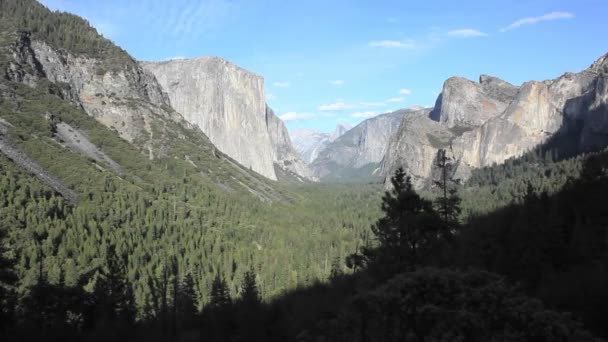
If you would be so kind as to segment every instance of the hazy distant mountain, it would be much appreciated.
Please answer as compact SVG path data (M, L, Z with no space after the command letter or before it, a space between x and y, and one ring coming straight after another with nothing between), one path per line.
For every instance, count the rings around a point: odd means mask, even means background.
M384 157L390 138L397 130L405 114L411 111L407 109L384 114L365 120L329 144L320 152L311 165L314 174L321 179L345 181L366 179L371 178Z
M329 133L310 129L299 129L293 130L290 134L293 145L300 155L303 160L307 163L312 163L322 151L326 148L328 144L335 140L352 128L352 126L345 124L338 124L333 132Z

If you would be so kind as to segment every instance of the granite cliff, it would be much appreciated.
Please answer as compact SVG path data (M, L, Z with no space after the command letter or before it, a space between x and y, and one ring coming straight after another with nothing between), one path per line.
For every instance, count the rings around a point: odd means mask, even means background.
M437 150L441 148L446 149L456 168L454 177L464 181L468 178L472 169L491 165L522 154L545 142L557 133L578 131L576 144L580 152L588 151L608 146L607 80L608 70L607 56L603 56L590 67L578 73L567 73L556 79L545 81L529 81L517 87L494 77L482 75L478 83L455 77L447 80L433 110L427 116L422 112L403 121L398 132L392 139L382 166L382 175L387 176L400 166L404 167L413 177L418 188L428 184Z
M310 179L310 172L305 164L297 158L283 124L271 110L267 110L264 91L264 78L218 57L201 57L193 59L183 59L160 62L145 62L141 64L144 69L154 75L168 95L172 107L190 123L199 127L220 150L243 165L272 180L276 180L275 165L299 177Z
M168 95L172 106L177 112L181 113L188 122L199 127L219 149L243 165L273 180L277 179L274 169L272 147L269 133L266 127L266 111L263 78L222 59L213 57L200 57L202 58L173 60L163 62L141 63L143 68L154 75Z
M292 144L289 133L283 121L277 116L271 108L266 106L266 123L268 132L270 137L273 155L273 161L275 166L286 172L300 181L309 180L316 180L308 166L300 157Z
M351 180L363 180L378 176L377 169L387 150L389 139L397 130L402 119L409 110L401 110L384 114L368 119L351 129L329 144L320 153L311 165L314 174L321 179L346 181Z

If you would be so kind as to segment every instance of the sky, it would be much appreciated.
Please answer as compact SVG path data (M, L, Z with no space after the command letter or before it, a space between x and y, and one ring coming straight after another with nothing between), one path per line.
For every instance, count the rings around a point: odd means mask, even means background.
M565 72L582 70L608 51L604 36L608 30L608 0L498 0L494 1L364 0L170 0L40 0L49 8L73 13L85 18L103 34L139 60L154 61L211 55L221 57L264 77L267 102L286 123L289 129L303 128L332 131L338 123L359 124L362 120L385 112L417 105L433 106L445 80L454 75L476 80L482 74L490 74L517 85L527 81L555 78Z

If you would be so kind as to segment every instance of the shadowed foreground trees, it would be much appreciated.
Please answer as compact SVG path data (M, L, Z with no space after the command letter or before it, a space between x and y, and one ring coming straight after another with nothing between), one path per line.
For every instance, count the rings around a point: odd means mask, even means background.
M398 168L391 180L392 190L386 192L382 200L382 209L385 215L371 228L379 244L379 248L366 248L365 253L369 265L373 265L375 270L384 277L403 271L412 270L422 263L426 253L437 239L449 231L444 231L445 226L441 224L440 218L433 209L432 202L423 198L414 191L410 176L406 175L402 168Z
M269 303L261 302L253 268L246 273L237 298L231 298L225 278L217 272L210 290L210 300L201 313L196 312L194 283L187 275L178 282L176 271L162 273L166 279L156 283L164 297L159 299L166 308L144 320L133 321L130 306L132 296L124 269L125 258L108 252L106 266L90 279L96 285L92 293L83 290L82 284L72 289L47 285L43 278L17 306L19 324L8 334L9 340L69 341L73 340L212 341L362 341L600 341L587 331L576 317L584 317L586 323L600 333L607 288L600 272L608 263L606 224L608 220L601 201L608 193L608 154L590 158L583 169L582 177L554 196L538 195L530 191L523 203L470 221L455 236L433 208L432 203L417 195L404 171L398 170L393 179L394 189L385 196L382 208L385 214L373 228L379 242L376 248L366 248L366 266L350 276L335 271L329 284L316 284L287 293ZM549 301L547 307L530 295L539 295ZM575 311L576 316L557 312L555 308ZM448 249L441 257L437 257L437 247ZM160 329L168 324L174 324L172 329ZM450 269L436 267L447 263ZM581 275L585 282L576 283ZM485 270L471 270L470 266Z

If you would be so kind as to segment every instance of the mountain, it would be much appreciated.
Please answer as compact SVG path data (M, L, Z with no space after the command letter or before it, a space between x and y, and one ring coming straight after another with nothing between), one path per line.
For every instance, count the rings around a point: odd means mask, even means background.
M142 67L156 78L161 86L167 93L173 108L184 116L188 122L199 127L219 149L246 167L273 180L277 179L274 170L270 137L266 125L266 110L263 78L222 59L213 57L202 57L193 59L179 59L162 62L141 63Z
M563 148L574 149L578 152L596 150L608 145L608 58L606 54L588 68L578 73L567 73L556 79L539 82L533 81L527 82L518 87L494 77L482 75L477 83L456 76L447 80L433 110L427 116L422 112L414 116L408 116L392 139L385 159L382 164L382 175L387 176L402 165L416 182L417 187L426 186L433 171L433 163L438 149L447 149L449 157L456 166L453 177L464 181L469 178L472 169L499 164L510 158L516 157L559 136L574 136Z
M284 123L274 112L270 107L266 106L266 124L270 137L273 155L273 159L274 165L294 178L300 181L312 180L316 180L308 166L300 157L294 148L288 131Z
M321 179L328 180L348 181L357 180L366 180L374 177L376 170L383 158L390 138L397 130L402 119L409 110L401 110L384 114L366 120L348 131L325 147L311 165L314 174Z
M213 279L220 276L225 278L233 298L237 297L246 272L255 268L261 296L268 299L287 289L327 279L331 273L331 261L357 250L359 239L378 215L377 200L380 189L375 185L356 187L307 185L306 188L272 181L238 162L218 149L198 126L187 121L172 105L170 96L152 74L124 51L100 35L83 19L67 13L53 12L34 0L0 0L0 203L0 283L4 295L4 273L7 267L14 268L17 282L13 287L25 296L37 285L66 286L82 289L81 283L93 284L109 266L110 254L116 253L134 298L130 303L140 319L163 316L157 299L162 290L161 278L168 279L170 264L174 262L180 278L188 273L195 279L197 302L207 304ZM284 125L263 102L260 132L267 137L269 158L274 172L293 178L286 170L296 170L304 164L297 161ZM226 100L225 106L236 106L243 99ZM4 333L4 319L0 319L0 336ZM10 253L11 262L5 264L3 258ZM284 169L274 166L282 162Z
M333 132L329 133L316 130L306 129L297 129L291 132L291 139L296 150L304 161L309 164L315 160L321 151L325 149L329 143L335 140L352 128L352 126L345 124L338 124Z

